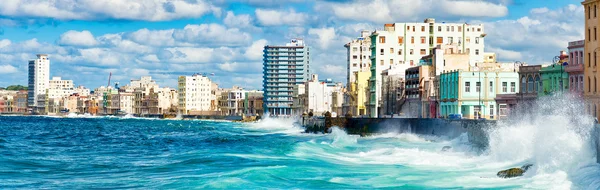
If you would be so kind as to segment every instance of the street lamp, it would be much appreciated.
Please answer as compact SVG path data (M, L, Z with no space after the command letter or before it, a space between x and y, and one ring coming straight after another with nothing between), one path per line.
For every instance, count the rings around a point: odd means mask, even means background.
M563 73L564 66L568 65L568 62L560 63L562 60L563 56L562 55L560 56L555 56L553 59L553 69L556 64L560 64L561 70L560 75L561 75L559 83L560 84L561 94L563 91L564 87L563 82L564 84Z

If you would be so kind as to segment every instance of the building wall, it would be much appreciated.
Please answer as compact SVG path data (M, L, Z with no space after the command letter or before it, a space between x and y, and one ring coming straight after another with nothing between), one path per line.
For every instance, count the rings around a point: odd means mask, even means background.
M569 75L569 91L575 95L579 97L583 97L584 85L584 72L583 74L584 63L585 55L584 57L585 45L585 40L578 41L569 42L568 50L569 62L568 60L569 65L564 68Z
M347 87L349 88L351 84L355 82L356 80L354 73L361 71L369 71L371 62L370 58L371 54L370 46L371 44L370 31L362 31L361 36L353 40L345 45L344 46L347 50Z
M301 84L309 79L310 59L310 48L300 39L292 39L292 41L284 46L264 46L263 63L263 78L264 104L265 112L274 115L283 115L285 116L294 115L292 107L293 100L292 98L294 85Z
M378 116L377 111L378 103L381 96L381 82L380 73L391 65L398 64L406 69L413 66L417 66L422 57L430 54L436 45L451 44L457 44L460 53L468 53L470 62L482 62L484 53L484 29L483 25L476 25L449 23L437 23L432 19L426 19L424 23L404 23L386 24L383 30L377 30L371 36L372 45L371 46L371 67L372 77L370 80L371 90L373 94L370 100L370 116L374 117Z
M214 94L213 83L208 77L201 75L194 75L192 76L180 76L178 80L178 108L181 113L187 114L191 111L210 111L216 98ZM161 92L162 96L161 97L166 103L161 106L168 109L170 102L171 104L172 94L169 92Z
M48 94L49 98L60 98L67 97L72 94L74 93L74 85L72 80L62 80L61 77L53 77L49 82Z
M29 70L28 81L28 106L33 107L38 106L38 102L41 100L39 96L47 93L46 91L49 87L49 77L50 73L49 72L50 62L48 58L48 55L44 54L38 54L36 60L30 60L28 66Z
M584 61L584 98L586 99L588 107L585 109L589 114L597 118L600 118L600 93L598 93L599 88L598 79L600 79L600 72L597 71L599 47L597 30L600 24L600 20L598 18L598 6L600 6L600 0L586 0L582 2L584 9L585 30Z
M558 93L567 92L569 88L569 78L568 74L560 64L551 64L553 65L548 65L542 68L540 72L542 77L542 82L543 86L538 92L538 96L544 96L553 94ZM525 82L524 78L521 78L521 83ZM529 79L525 80L529 83L531 78L527 78ZM531 89L528 85L528 91ZM562 82L561 80L562 77Z

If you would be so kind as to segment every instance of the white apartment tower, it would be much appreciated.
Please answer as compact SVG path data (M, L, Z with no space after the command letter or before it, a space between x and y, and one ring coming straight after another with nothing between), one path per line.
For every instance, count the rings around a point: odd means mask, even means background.
M369 36L371 35L371 31L361 31L361 35L356 39L354 39L350 42L344 45L347 50L347 85L350 89L350 85L356 81L355 77L354 72L363 71L369 71L371 63L371 52L370 48L371 44L371 40Z
M28 68L28 107L38 107L38 101L41 95L45 95L47 90L49 87L49 72L50 62L47 54L37 54L37 59L29 61Z
M371 117L378 117L381 103L381 73L392 65L398 65L403 71L411 67L421 65L420 61L422 57L429 55L435 47L439 45L454 44L458 47L458 53L469 53L469 64L484 61L484 37L486 36L483 25L472 25L465 23L436 23L434 19L428 18L422 23L403 23L385 24L383 30L377 30L371 34L371 77L369 81L370 91L368 110Z
M198 74L190 76L180 76L178 82L179 109L182 114L187 114L191 111L210 111L211 107L211 101L216 101L216 96L211 93L213 85L213 83L208 77Z
M62 80L61 77L52 77L52 78L49 82L48 94L48 98L60 98L67 97L72 94L74 93L74 85L72 80Z

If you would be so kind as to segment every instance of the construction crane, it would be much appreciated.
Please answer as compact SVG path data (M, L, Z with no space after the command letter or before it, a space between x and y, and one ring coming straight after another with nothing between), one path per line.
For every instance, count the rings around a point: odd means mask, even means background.
M110 83L111 85L110 80L111 82L112 73L111 71L109 74L108 82L107 87L107 88L111 86Z

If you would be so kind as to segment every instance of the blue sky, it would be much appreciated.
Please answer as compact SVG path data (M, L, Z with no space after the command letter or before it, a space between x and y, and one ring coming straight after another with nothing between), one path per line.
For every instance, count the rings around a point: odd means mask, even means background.
M380 29L384 23L401 22L421 22L424 18L433 17L438 21L453 22L484 23L486 32L486 52L497 52L501 61L520 61L536 64L548 63L560 50L566 50L567 42L582 39L584 31L583 10L579 0L354 0L121 0L57 0L50 2L41 2L37 0L3 0L0 9L0 87L15 84L27 85L27 60L35 58L36 53L49 54L51 59L51 75L73 80L76 85L83 85L92 89L106 84L109 73L113 72L113 80L126 84L129 80L150 75L162 86L176 87L177 75L184 73L216 73L212 78L222 87L241 86L251 89L261 89L262 47L267 44L283 44L293 37L302 37L311 46L313 69L324 78L330 78L344 83L346 64L344 44L364 30Z

